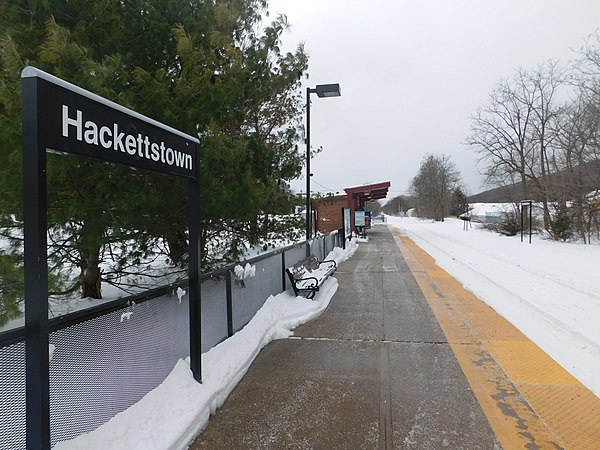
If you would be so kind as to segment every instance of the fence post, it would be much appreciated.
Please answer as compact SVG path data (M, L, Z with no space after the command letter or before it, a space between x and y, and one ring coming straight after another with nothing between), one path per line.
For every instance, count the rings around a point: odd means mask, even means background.
M227 317L227 321L228 337L232 337L234 333L233 324L233 313L232 290L232 278L231 271L227 269L226 276L226 301Z
M282 292L285 292L286 290L286 268L285 251L282 251Z

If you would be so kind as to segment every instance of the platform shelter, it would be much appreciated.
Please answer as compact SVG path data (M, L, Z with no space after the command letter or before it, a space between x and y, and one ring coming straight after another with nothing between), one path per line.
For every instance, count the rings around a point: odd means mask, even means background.
M391 184L390 181L379 183L348 188L344 189L345 195L341 195L331 196L319 199L315 202L316 220L316 231L325 233L342 228L342 208L350 208L351 212L352 230L356 232L354 220L356 210L365 208L367 202L386 198Z

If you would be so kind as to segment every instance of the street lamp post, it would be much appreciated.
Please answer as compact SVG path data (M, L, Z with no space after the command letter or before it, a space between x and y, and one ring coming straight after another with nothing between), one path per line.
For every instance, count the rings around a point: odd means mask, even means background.
M306 240L308 241L312 236L311 217L310 190L310 179L311 175L310 168L310 93L316 93L319 98L326 97L335 97L341 95L340 87L339 84L325 84L323 85L318 85L314 88L307 87L306 96L306 119L307 123L306 128Z

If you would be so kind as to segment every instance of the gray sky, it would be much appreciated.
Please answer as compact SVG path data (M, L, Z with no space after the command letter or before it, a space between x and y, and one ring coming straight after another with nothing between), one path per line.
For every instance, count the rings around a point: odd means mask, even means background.
M284 49L290 50L303 41L309 56L309 78L304 86L340 82L342 97L321 99L311 94L311 141L313 148L323 146L324 151L311 161L312 190L326 192L369 183L391 181L390 198L406 191L426 153L449 154L459 169L470 195L483 190L475 155L463 142L469 133L471 114L486 101L493 88L502 78L509 78L518 67L532 69L549 59L558 60L566 65L575 56L572 50L580 48L586 36L600 28L600 0L269 0L271 19L280 13L286 14L292 28L284 34ZM305 190L305 175L291 185L296 191Z

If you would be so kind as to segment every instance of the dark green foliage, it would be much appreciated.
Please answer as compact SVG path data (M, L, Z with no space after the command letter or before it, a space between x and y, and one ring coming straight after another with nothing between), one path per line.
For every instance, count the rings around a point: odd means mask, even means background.
M551 221L550 234L553 240L567 241L573 237L573 227L571 213L565 204L561 205L554 205L554 211L553 220Z
M21 313L20 305L22 300L23 280L23 273L22 266L16 257L4 254L0 254L0 326L4 325L10 320L19 317Z
M450 211L450 214L458 217L467 212L469 205L468 198L463 189L459 186L454 189L452 195Z
M503 218L498 227L498 231L501 235L510 236L514 236L518 234L521 230L520 224L516 214L517 213L511 212L509 213L504 213Z
M202 139L200 165L203 257L206 269L214 262L236 258L246 240L259 242L273 222L260 219L281 210L288 196L284 181L296 177L302 165L296 148L301 110L300 79L307 69L307 58L301 46L295 53L280 53L280 36L287 25L283 16L258 33L259 25L266 2L259 0L181 2L177 0L71 1L18 1L0 5L0 191L0 218L22 217L20 71L29 64ZM84 296L101 297L100 281L115 281L135 266L156 257L156 249L162 248L176 266L185 267L187 241L187 184L171 178L139 172L78 157L48 157L48 214L51 242L49 265L57 275L67 263L80 268L80 277L69 276L61 292L81 291ZM212 261L212 241L228 236L230 245ZM103 262L110 263L111 269L102 275L100 268Z
M21 224L12 217L4 217L1 224L2 233L0 240L3 243L3 247L0 251L0 328L10 320L20 317L22 313L23 303L24 280L22 239L19 238L21 228ZM55 292L63 291L65 288L63 284L63 278L60 273L50 272L48 279L48 285L51 294Z

